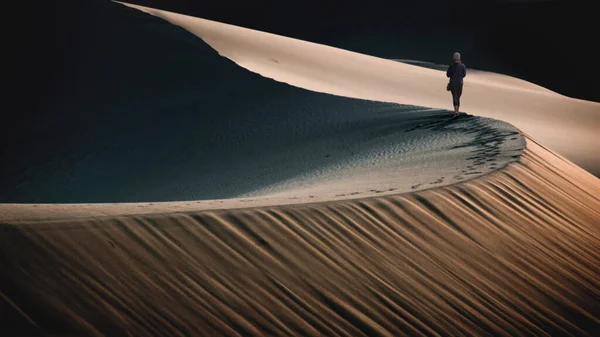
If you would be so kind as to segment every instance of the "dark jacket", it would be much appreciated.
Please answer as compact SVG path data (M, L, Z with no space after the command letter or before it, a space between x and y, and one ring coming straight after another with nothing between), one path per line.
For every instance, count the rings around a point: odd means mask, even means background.
M447 77L450 78L450 83L452 86L457 85L462 85L463 83L463 78L466 77L466 67L463 63L459 62L455 62L448 67L447 73Z

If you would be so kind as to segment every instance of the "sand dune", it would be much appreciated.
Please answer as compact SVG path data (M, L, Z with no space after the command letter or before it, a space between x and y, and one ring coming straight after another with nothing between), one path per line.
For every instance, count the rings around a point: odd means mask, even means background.
M247 69L276 80L311 90L350 97L444 109L451 109L451 99L445 89L445 75L438 70L410 65L330 47L161 10L128 4L124 4L159 17L184 28L203 39L221 54ZM461 108L471 114L499 119L512 124L595 175L600 176L600 156L587 150L600 143L600 136L597 132L600 127L600 103L569 98L528 82L486 72L469 72L465 85L465 92Z
M600 180L535 140L540 135L552 142L546 130L532 137L519 135L514 127L503 122L465 115L452 121L440 110L419 108L418 119L398 106L311 93L312 102L348 109L348 117L368 110L378 122L360 124L358 128L332 128L341 135L382 125L392 108L395 118L409 120L374 148L382 155L383 143L412 149L418 159L393 167L399 161L376 161L379 156L348 157L333 169L308 170L314 175L257 184L245 198L149 203L55 204L0 204L0 336L128 336L422 336L497 335L594 336L600 327ZM226 56L262 75L309 89L362 98L436 107L448 99L437 71L154 10L143 9L189 27ZM479 114L533 122L545 111L555 127L567 107L575 120L558 131L559 137L573 136L572 147L562 147L564 154L596 166L591 147L597 105L564 97L523 81L492 74L473 74L468 86L474 96L464 102L467 110ZM265 79L260 87L249 86L249 96L259 97L264 88L283 94L288 86ZM237 128L244 136L238 141L217 144L242 145L266 131L242 133L253 128ZM361 157L377 163L374 177L361 168ZM228 76L243 70L216 63L209 63ZM251 125L255 115L245 116L239 109L226 112L231 116L248 118L243 126ZM417 186L418 175L409 174L431 169L424 186ZM442 172L467 179L433 181ZM225 147L211 150L216 162L229 150ZM230 125L227 120L213 120L212 129ZM519 126L529 133L538 129L524 121ZM261 144L275 154L277 149L265 138ZM310 137L299 145L315 152ZM458 146L448 158L441 155L449 146ZM259 83L250 77L235 77L243 83ZM197 120L182 113L184 125ZM248 157L235 158L244 165L252 165ZM364 190L348 184L350 180L364 184ZM410 144L426 144L424 152ZM501 163L489 168L488 158ZM298 137L315 125L292 134ZM395 190L381 190L397 182ZM295 88L294 97L306 97ZM272 113L260 108L253 113ZM285 149L294 144L279 144Z
M600 263L600 184L598 179L529 139L523 157L505 169L461 184L395 196L324 203L224 210L183 211L174 208L161 214L69 219L70 211L55 220L44 220L46 210L39 210L38 218L25 223L3 218L0 239L0 268L4 329L34 334L42 332L67 335L222 336L289 336L508 335L594 335L600 325L600 278L597 267Z
M525 144L517 129L509 123L468 115L452 120L450 111L400 104L360 100L310 91L276 82L249 71L222 57L202 40L179 27L134 9L110 2L101 7L102 15L95 13L82 21L90 20L88 32L94 36L94 58L82 60L91 68L107 69L108 75L93 73L80 81L91 86L75 92L64 90L66 104L53 114L51 110L24 117L10 141L17 145L6 149L13 153L3 164L0 176L0 203L92 203L153 202L261 197L282 198L288 202L344 199L413 191L465 181L502 168L519 156ZM114 36L113 31L128 32Z

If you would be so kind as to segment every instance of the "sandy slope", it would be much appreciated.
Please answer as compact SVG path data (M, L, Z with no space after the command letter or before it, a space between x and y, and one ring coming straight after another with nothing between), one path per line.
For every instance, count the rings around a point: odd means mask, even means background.
M56 94L64 102L53 109L50 103L37 113L24 114L9 132L11 146L1 147L8 154L0 167L0 203L102 203L207 200L265 196L282 199L282 193L292 194L283 200L289 203L305 198L311 201L361 197L420 190L474 178L505 166L519 156L526 143L517 129L509 123L466 115L453 120L451 111L348 98L310 91L271 80L249 71L222 57L208 44L180 27L148 14L119 4L102 2L81 14L80 36L92 35L94 39L76 39L71 43L92 50L81 56L81 75L64 79L75 84Z
M522 158L504 170L465 183L408 194L350 201L240 209L173 212L149 215L119 216L45 221L43 210L36 221L24 223L3 218L0 230L0 284L4 330L74 335L213 336L309 336L490 335L592 335L600 325L600 277L596 266L600 265L600 180L530 140Z
M181 26L204 40L222 55L231 59L243 67L267 77L311 90L351 97L437 108L451 109L451 98L445 90L445 74L438 70L428 69L271 34L156 9L126 4ZM600 144L600 103L568 98L531 83L492 73L476 72L468 74L461 110L471 114L499 119L512 124L595 175L600 177L600 157L588 150Z

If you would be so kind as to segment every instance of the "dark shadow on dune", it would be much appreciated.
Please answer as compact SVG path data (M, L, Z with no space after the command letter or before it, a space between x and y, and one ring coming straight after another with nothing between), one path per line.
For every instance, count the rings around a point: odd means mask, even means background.
M422 108L357 100L311 92L263 78L240 67L221 56L201 40L181 28L162 20L118 4L100 2L81 6L80 16L73 24L72 41L64 51L64 67L61 79L37 109L24 111L3 135L4 144L15 144L4 149L0 178L0 202L33 203L56 203L160 201L228 198L341 160L339 153L357 151L367 140L406 129L427 115L446 116L444 111L418 113Z
M71 43L65 44L61 79L36 109L24 111L2 136L5 144L15 144L4 149L0 178L0 203L80 203L193 200L231 198L326 167L330 167L373 150L377 142L390 141L401 145L406 137L419 137L418 133L407 134L403 131L433 120L442 122L452 115L447 111L353 99L312 92L270 80L242 68L220 55L200 39L181 28L160 19L119 4L98 2L84 5L70 35ZM441 130L430 128L420 128L421 133Z
M400 130L420 117L417 113L408 117L398 112L416 111L420 108L349 99L311 92L263 78L240 67L223 57L194 35L165 21L119 4L98 2L80 6L80 15L73 23L70 42L63 52L64 69L60 79L37 109L24 111L2 135L3 144L15 144L4 148L0 176L0 202L47 202L54 203L158 201L227 198L261 187L264 183L286 179L337 160L334 153L360 145L366 138L376 137L381 123L392 123Z

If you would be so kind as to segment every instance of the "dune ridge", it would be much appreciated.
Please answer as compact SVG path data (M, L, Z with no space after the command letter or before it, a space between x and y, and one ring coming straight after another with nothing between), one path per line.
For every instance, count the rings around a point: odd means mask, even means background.
M122 4L161 18L181 27L201 38L221 54L243 67L268 78L310 90L348 97L451 110L451 98L445 90L446 79L443 71L384 59L318 44L162 10L126 3ZM600 177L600 158L586 150L600 144L600 103L570 98L529 82L483 71L468 72L462 101L461 110L474 115L502 120L513 125L593 174ZM448 52L450 57L454 50Z
M592 335L600 325L600 281L596 266L600 265L600 184L598 179L528 138L528 145L520 159L504 169L464 183L393 196L324 203L91 218L21 222L2 219L0 242L0 276L5 317L4 329L62 334L171 336L186 335L259 336L263 335L336 336L461 335Z
M517 158L525 144L517 129L508 123L470 115L452 119L451 111L400 104L361 100L310 91L273 81L241 67L218 54L211 46L182 28L161 19L119 4L104 2L81 14L85 19L81 35L93 34L93 57L85 57L86 71L64 82L81 82L82 89L69 87L60 92L66 104L30 114L14 127L11 139L17 146L6 147L10 160L5 160L0 175L0 203L103 203L213 200L289 193L288 197L324 200L361 197L411 191L467 180L500 168ZM128 32L115 36L114 31Z

